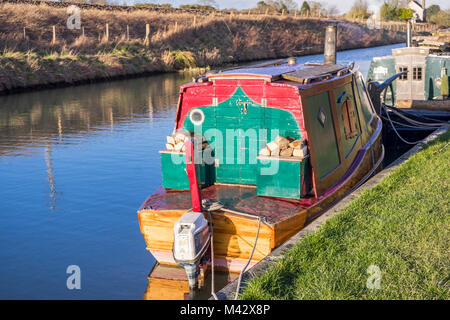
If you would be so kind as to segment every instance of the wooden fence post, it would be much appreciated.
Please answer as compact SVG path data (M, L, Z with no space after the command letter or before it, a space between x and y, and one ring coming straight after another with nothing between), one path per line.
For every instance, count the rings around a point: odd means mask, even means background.
M107 23L105 27L105 36L107 43L109 40L109 24Z
M82 36L84 39L85 35L85 29L83 25L82 30Z
M175 27L175 32L179 31L178 30L178 23L179 22L175 21L175 25L174 29Z
M127 25L126 28L126 40L129 41L129 25Z
M193 27L196 27L196 16L194 15L193 23Z
M25 40L26 38L26 29L27 28L23 27L23 36Z
M146 24L146 32L144 42L144 44L148 46L150 42L149 38L150 32L150 28L149 24Z
M52 44L55 44L56 42L56 27L54 26L52 26Z

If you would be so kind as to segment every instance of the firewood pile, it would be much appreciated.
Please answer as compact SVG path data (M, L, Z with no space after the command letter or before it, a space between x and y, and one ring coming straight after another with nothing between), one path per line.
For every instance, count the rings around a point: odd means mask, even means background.
M185 152L185 144L189 139L194 138L195 139L202 144L202 149L205 149L208 145L208 144L203 136L200 136L192 133L188 131L182 131L180 132L176 132L167 136L166 143L166 150L169 151L181 152Z
M297 140L290 137L285 137L277 136L275 140L267 143L265 147L260 150L259 155L261 156L265 156L280 157L278 156L287 157L291 157L304 158L308 153L305 139Z

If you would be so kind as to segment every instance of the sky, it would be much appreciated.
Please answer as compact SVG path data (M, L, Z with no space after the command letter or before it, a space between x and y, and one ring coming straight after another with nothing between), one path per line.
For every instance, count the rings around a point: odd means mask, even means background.
M252 8L256 7L256 3L261 0L249 0L245 1L239 0L215 0L218 4L220 9L232 8L241 9L245 9ZM342 13L348 12L353 4L354 0L318 0L327 5L333 5ZM129 0L126 2L145 3L169 3L173 5L171 6L177 7L182 4L188 4L197 3L197 0ZM443 9L450 9L450 1L446 0L426 0L426 5L427 7L433 4L437 4ZM378 7L385 1L381 0L368 0L369 7L370 6L374 5ZM304 0L293 0L298 3L299 7L300 7ZM417 1L421 4L421 0Z

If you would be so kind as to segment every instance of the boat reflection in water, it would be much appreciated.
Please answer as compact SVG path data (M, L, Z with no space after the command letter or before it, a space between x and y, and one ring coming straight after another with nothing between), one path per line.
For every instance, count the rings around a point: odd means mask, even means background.
M157 264L150 272L148 278L148 282L145 293L143 295L143 300L203 300L208 299L211 295L211 272L202 270L201 275L199 278L199 288L196 290L189 290L189 285L187 275L183 268L173 266L161 265ZM238 275L231 273L215 271L215 284L216 290L222 288L232 281L236 279Z

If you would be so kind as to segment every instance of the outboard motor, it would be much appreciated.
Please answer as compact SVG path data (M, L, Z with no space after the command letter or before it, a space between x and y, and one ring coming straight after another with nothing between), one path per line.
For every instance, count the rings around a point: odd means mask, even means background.
M177 264L185 268L189 282L189 287L192 289L197 286L197 277L199 273L199 263L209 246L211 238L208 222L201 212L188 211L174 224L174 234L173 257Z
M188 277L190 289L194 289L197 285L197 279L199 272L199 266L201 258L203 257L211 241L211 235L208 222L205 218L202 212L201 195L199 190L195 168L194 153L194 139L189 139L186 143L186 171L188 175L192 204L192 209L187 212L175 223L174 228L173 256L176 263L185 268Z

